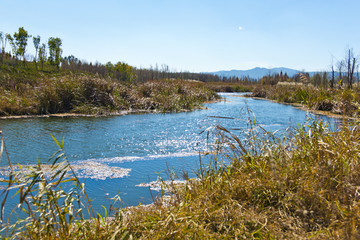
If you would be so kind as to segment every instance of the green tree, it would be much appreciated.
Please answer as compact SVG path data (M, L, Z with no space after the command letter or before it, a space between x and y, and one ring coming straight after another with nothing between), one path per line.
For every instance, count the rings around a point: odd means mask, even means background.
M58 69L59 67L59 65L61 61L62 48L61 50L62 40L59 38L55 38L51 37L48 41L49 55L49 60L50 64L57 66Z
M136 74L132 66L129 65L125 63L119 62L114 66L115 72L115 78L120 80L121 81L131 82L135 80L136 80Z
M20 27L17 33L16 31L13 36L15 41L15 43L17 46L17 54L15 55L20 56L18 55L22 56L25 65L25 55L28 38L32 37L30 36L26 30L22 27Z
M6 36L3 32L2 32L0 32L1 49L1 60L2 62L5 52Z
M12 49L13 56L17 57L16 58L17 60L18 53L17 49L17 45L15 43L14 39L10 34L6 34L6 38L9 42Z
M36 51L34 59L35 65L37 70L37 56L40 44L40 36L38 35L37 37L33 37L33 43Z
M3 53L4 47L4 41L5 37L4 33L0 31L0 39L2 44L2 48L1 49Z
M43 69L43 65L45 60L46 60L47 54L46 49L46 45L43 43L39 48L39 61L40 61L42 65L42 69Z
M114 76L114 66L110 61L108 62L107 62L105 66L107 75L111 78L115 77Z

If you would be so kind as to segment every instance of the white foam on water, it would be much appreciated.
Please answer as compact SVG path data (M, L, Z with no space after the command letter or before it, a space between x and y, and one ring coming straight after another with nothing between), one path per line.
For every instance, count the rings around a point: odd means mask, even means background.
M79 160L73 163L78 164L82 164L91 161L91 162L108 163L117 163L132 162L145 159L143 158L145 157L131 156L125 156L123 157L102 158L96 159L95 158L84 160Z
M151 160L159 158L176 158L194 156L196 156L200 153L193 151L195 152L180 152L165 154L152 154L141 157L139 156L128 156L118 157L106 158L94 159L80 160L73 163L76 164L81 164L85 163L89 161L91 162L104 163L120 163L129 162L140 161Z
M150 187L151 190L160 192L159 191L163 190L167 191L168 187L172 185L181 185L186 184L186 180L169 180L165 181L158 180L147 183L141 183L135 186L138 187Z
M259 126L264 127L281 127L284 125L280 124L259 124Z
M185 180L168 180L164 181L160 179L155 180L157 181L152 181L148 183L141 183L135 186L138 187L150 187L151 190L158 191L165 190L163 191L168 191L169 188L173 186L185 185L188 182L194 181L198 181L201 179L197 178L191 178L193 179Z
M73 168L76 174L79 178L86 178L104 180L107 178L122 178L128 176L132 169L128 169L119 167L113 167L94 161L85 161L82 163L80 163L72 165Z
M166 140L156 141L155 144L156 147L160 147L175 146L184 146L191 145L188 140L184 140L174 139L171 140L169 139Z
M84 161L80 163L72 163L71 166L73 170L78 178L86 178L104 180L107 178L122 178L130 175L131 169L124 168L111 166L99 162L93 161ZM23 165L21 170L18 166L14 166L14 171L21 171L25 175L30 174L36 165ZM47 164L41 164L41 168L43 172L46 176L50 176L53 174L51 165ZM9 167L0 167L0 175L5 177L10 175L11 171ZM67 174L71 173L69 168Z
M198 152L178 152L176 153L166 154L150 155L146 156L151 159L161 158L176 157L183 157L194 156L198 155Z
M115 166L110 166L107 164L114 163L119 163L152 160L162 158L177 158L193 156L197 156L199 153L194 151L192 152L180 152L165 154L151 154L143 157L137 156L128 156L108 158L92 159L82 160L71 162L71 166L78 178L84 178L104 180L108 178L123 178L129 176L131 169L127 168L123 168ZM5 166L6 167L0 167L0 176L4 177L9 175L11 171L9 167ZM46 175L51 176L51 165L47 164L42 164L42 169ZM22 165L24 174L28 173L37 165ZM16 171L20 171L19 167L15 165L14 170Z

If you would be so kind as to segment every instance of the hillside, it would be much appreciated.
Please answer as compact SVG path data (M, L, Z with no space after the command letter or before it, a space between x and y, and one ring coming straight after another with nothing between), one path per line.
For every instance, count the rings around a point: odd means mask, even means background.
M258 67L248 70L225 70L206 73L208 74L212 74L216 76L224 77L228 78L235 77L242 78L246 77L254 80L258 80L265 76L283 73L284 75L285 73L290 77L292 77L298 73L303 71L283 67L275 68L263 68ZM319 73L321 74L325 71L312 71L310 72L306 72L310 75L308 76L313 76ZM334 73L335 77L339 76L339 72L335 71ZM332 74L330 71L326 71L326 72L329 76Z
M268 69L269 68L263 68L258 67L248 70L235 70L221 71L213 72L213 74L227 77L233 77L233 76L241 78L242 77L248 77L254 79L259 79L262 77L267 75L280 74L280 72L283 72L283 74L287 73L287 75L291 77L299 72L299 70L292 69L283 67L276 68L272 68Z

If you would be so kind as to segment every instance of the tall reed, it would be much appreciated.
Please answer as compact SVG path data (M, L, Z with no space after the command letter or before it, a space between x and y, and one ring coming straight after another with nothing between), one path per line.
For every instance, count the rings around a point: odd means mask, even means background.
M46 176L39 164L26 174L12 172L8 180L3 180L10 185L5 191L6 195L12 188L16 189L20 200L19 206L25 211L28 217L2 229L13 238L64 239L194 239L352 239L360 239L360 125L344 123L335 131L331 131L323 121L310 119L307 123L289 131L285 134L271 133L256 124L256 118L248 118L249 126L240 134L221 126L214 126L215 142L207 154L211 157L209 163L201 162L197 179L188 179L184 185L163 182L165 188L169 189L170 198L163 197L156 200L155 204L124 209L117 209L113 218L93 213L83 185L79 182L68 163L62 150L63 144L56 141L61 150L53 156L52 175ZM84 218L85 210L90 218Z
M39 162L34 166L25 166L18 165L19 171L15 171L7 153L8 162L11 170L8 179L1 180L8 185L1 195L4 196L1 206L1 219L2 225L1 238L10 239L92 239L101 238L106 239L123 234L119 231L116 233L108 230L110 227L113 231L113 225L108 222L108 209L105 208L105 214L95 213L85 190L85 184L80 182L67 158L63 149L64 143L64 137L60 143L56 138L52 136L59 149L49 160L49 164L44 165ZM12 209L7 217L4 216L5 208L9 197L18 199L18 204ZM117 211L113 219L121 222L122 215L121 211ZM0 155L6 150L4 136L2 136L2 145ZM113 207L120 198L114 198Z

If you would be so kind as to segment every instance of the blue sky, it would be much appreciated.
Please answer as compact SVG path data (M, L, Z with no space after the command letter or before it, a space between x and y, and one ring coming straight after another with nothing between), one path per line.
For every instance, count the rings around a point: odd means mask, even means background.
M147 68L151 66L166 64L173 70L185 70L197 72L237 69L243 70L258 67L286 67L309 71L329 69L333 55L335 61L344 57L346 48L351 46L356 54L360 54L360 0L301 0L247 0L217 0L104 0L100 1L66 0L59 1L49 0L0 0L0 10L1 14L0 31L13 34L22 25L31 35L40 35L43 43L50 37L60 37L63 41L63 57L72 54L81 59L94 62L98 61L104 63L122 61L134 66ZM27 53L34 53L33 45L31 41Z

